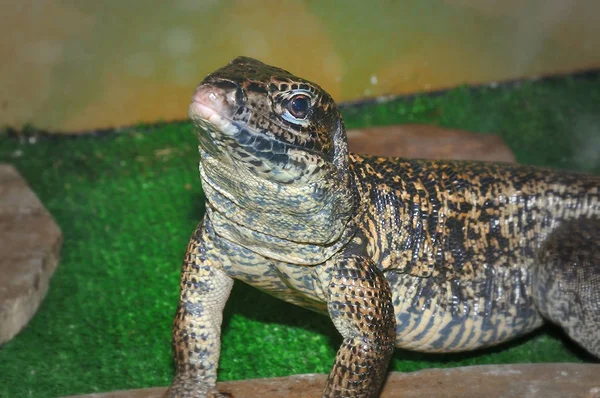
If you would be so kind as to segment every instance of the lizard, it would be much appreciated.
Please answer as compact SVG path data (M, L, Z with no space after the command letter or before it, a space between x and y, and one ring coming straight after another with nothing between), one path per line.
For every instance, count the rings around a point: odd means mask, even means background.
M224 397L216 388L222 314L235 278L283 300L328 315L343 338L323 391L323 397L377 397L385 377L387 365L395 347L425 352L459 352L490 346L521 336L550 321L562 327L568 336L596 357L600 357L600 182L599 176L512 164L373 157L349 153L343 120L334 99L318 85L281 69L248 57L239 57L204 78L193 94L188 113L199 138L199 170L206 201L205 214L189 241L183 262L180 283L180 296L173 327L173 347L176 372L167 397Z

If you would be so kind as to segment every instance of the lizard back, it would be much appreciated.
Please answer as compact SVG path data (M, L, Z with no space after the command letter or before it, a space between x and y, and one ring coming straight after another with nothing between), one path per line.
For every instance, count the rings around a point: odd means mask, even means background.
M580 218L600 218L599 177L515 165L469 162L396 159L351 155L351 168L361 201L361 217L358 237L363 249L384 272L395 293L395 311L397 315L397 344L404 347L429 351L459 351L495 343L527 332L541 324L541 318L535 308L531 292L531 268L537 260L537 251L546 239L561 223Z

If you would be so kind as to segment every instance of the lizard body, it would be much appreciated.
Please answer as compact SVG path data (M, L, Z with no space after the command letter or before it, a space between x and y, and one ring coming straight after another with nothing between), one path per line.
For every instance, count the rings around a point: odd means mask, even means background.
M189 115L198 128L200 144L200 173L207 200L206 214L190 240L183 265L180 298L173 335L177 373L168 397L220 396L215 387L220 345L222 311L235 278L286 301L329 315L344 339L324 390L323 397L376 397L394 346L430 352L462 351L496 344L536 329L545 319L555 322L592 354L600 357L600 251L597 244L600 227L600 177L503 164L395 159L348 154L344 125L334 101L320 86L250 58L240 57L205 78L194 94Z

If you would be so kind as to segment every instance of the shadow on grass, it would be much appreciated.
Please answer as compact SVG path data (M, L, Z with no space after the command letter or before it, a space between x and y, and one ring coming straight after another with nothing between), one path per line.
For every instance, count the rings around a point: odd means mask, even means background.
M465 366L481 364L508 363L507 358L513 357L517 358L520 354L516 352L511 354L510 350L517 350L539 338L546 336L563 344L568 353L573 355L576 360L591 363L596 363L600 361L587 352L577 344L571 341L561 329L549 324L529 334L494 346L466 352L454 353L426 353L396 349L390 363L390 371L414 371L420 369L435 367L444 367ZM301 328L323 336L328 340L328 344L335 350L340 346L342 339L328 316L320 314L316 315L312 311L284 302L241 282L236 281L232 294L224 312L223 330L227 329L234 313L258 322L276 324L297 328ZM407 366L403 366L402 362L411 362ZM502 359L496 355L504 356Z

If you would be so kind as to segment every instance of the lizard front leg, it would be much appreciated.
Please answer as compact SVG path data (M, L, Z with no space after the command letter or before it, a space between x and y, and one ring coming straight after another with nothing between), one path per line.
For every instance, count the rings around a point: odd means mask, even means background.
M172 385L165 395L171 398L221 397L216 388L217 371L220 354L220 340L222 317L222 312L234 282L221 268L222 259L212 243L206 219L197 228L188 245L183 265L180 286L180 298L174 322L173 333L173 346L176 365L176 375Z
M321 271L319 278L322 282L327 301L328 311L334 324L344 339L338 351L322 397L359 397L363 398L376 397L385 378L387 366L393 351L395 342L395 318L390 287L382 272L368 259L358 256L343 256L330 260Z

